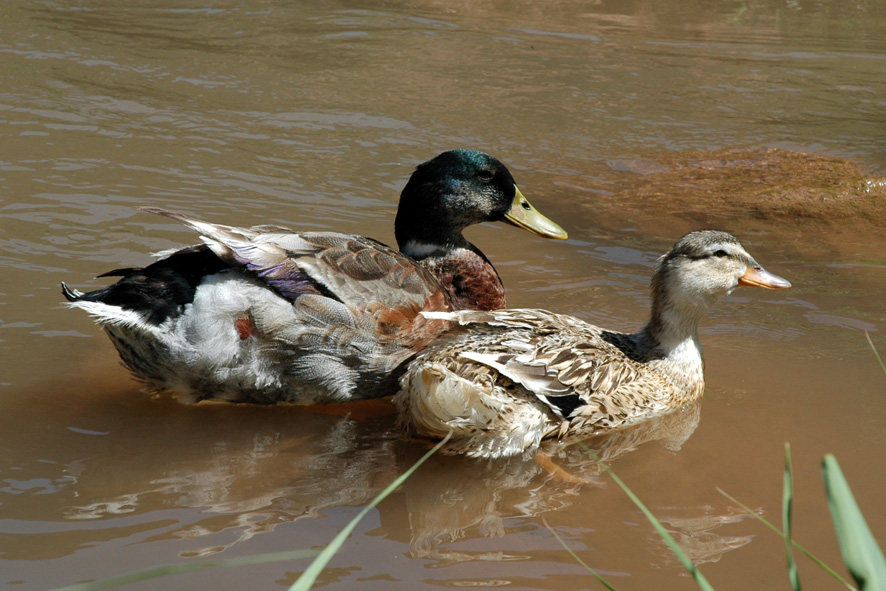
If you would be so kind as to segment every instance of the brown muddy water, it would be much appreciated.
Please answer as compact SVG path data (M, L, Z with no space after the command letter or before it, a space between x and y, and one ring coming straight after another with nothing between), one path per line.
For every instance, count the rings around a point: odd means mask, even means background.
M823 454L835 453L877 538L886 547L886 380L863 333L886 355L886 252L883 180L886 169L886 6L880 1L506 2L157 2L76 0L68 2L4 2L0 8L0 266L0 586L11 589L43 590L154 567L324 546L370 499L427 449L399 439L389 401L325 408L183 405L167 397L149 397L118 364L112 346L84 314L63 307L59 281L87 290L105 284L98 272L149 262L148 253L195 241L184 229L135 210L140 205L163 207L234 225L266 223L366 234L391 243L398 193L415 164L451 147L482 148L508 164L526 197L571 233L567 243L538 239L513 228L487 225L468 232L502 273L512 306L543 307L623 330L633 330L646 318L648 278L655 258L686 230L712 226L734 231L763 265L794 282L788 293L739 289L703 323L708 389L700 406L591 443L662 520L718 590L787 589L783 542L716 491L718 486L779 523L784 442L792 445L796 485L795 538L843 573L818 470ZM560 546L546 524L620 590L696 588L636 508L581 450L552 448L554 460L584 482L559 479L533 461L483 462L436 456L361 523L317 583L329 590L435 589L445 587L568 590L602 588ZM129 585L127 589L285 589L306 566L305 560L202 571ZM809 561L800 559L801 579L810 589L842 588Z

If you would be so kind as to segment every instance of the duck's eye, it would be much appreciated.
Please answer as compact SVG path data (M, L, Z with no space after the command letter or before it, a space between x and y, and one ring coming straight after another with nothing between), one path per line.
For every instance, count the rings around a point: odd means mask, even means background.
M713 253L713 256L718 257L726 257L729 255L728 254L725 250L721 249Z
M494 176L493 172L489 170L481 170L478 174L478 178L484 183L488 182L492 180Z

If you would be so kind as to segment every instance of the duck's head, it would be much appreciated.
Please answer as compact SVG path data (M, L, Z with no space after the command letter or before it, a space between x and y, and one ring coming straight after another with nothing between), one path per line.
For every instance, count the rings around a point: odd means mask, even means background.
M395 224L395 233L400 250L417 258L468 245L461 232L470 225L488 221L505 221L543 237L564 239L568 236L561 227L538 212L521 193L508 169L498 160L487 154L473 150L458 149L447 151L418 166L402 192Z
M653 316L660 315L671 316L670 320L690 323L697 322L700 315L718 300L732 292L739 285L776 289L784 289L792 286L788 281L767 271L749 254L735 237L724 231L705 230L690 233L679 239L669 252L659 259L652 281Z

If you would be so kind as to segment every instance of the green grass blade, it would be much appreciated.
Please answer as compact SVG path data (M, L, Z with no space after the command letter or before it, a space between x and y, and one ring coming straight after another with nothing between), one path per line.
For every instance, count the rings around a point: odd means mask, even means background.
M886 561L859 508L835 457L829 454L823 459L822 470L831 514L844 562L852 576L862 591L886 591Z
M609 475L631 500L643 513L672 552L691 575L698 586L704 591L713 591L713 588L707 580L660 522L624 482L601 460L597 454L583 443L579 443Z
M782 505L782 510L784 539L786 547L788 575L791 584L794 591L801 591L802 588L800 584L797 567L793 554L793 544L791 527L792 519L792 506L793 488L792 465L789 443L785 443L785 462Z
M442 447L450 438L451 432L446 437L430 450L412 466L396 479L378 495L345 526L342 530L320 553L289 589L289 591L308 591L329 561L344 543L347 538L364 516L409 478L415 470Z
M320 553L316 550L295 550L218 560L214 561L160 566L136 572L91 582L77 584L58 589L54 591L93 591L115 587L159 577L182 574L210 568L233 567L276 562L297 560L314 557Z
M884 373L886 373L886 365L883 360L879 354L869 334L866 330L864 333L869 344Z
M801 552L825 571L843 584L851 591L858 591L858 589L845 579L838 573L800 544L793 540L791 542L792 546ZM776 526L764 518L751 508L723 490L717 487L717 491L729 500L741 508L749 515L755 518L777 534L784 538L784 533Z
M584 562L566 543L558 533L548 524L546 520L542 517L542 522L563 547L575 560L608 589L611 591L617 591L617 589L608 582L591 567Z

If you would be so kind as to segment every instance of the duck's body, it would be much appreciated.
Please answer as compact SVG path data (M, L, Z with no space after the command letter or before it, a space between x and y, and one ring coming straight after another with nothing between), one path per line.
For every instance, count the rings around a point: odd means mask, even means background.
M133 373L153 389L169 389L195 400L210 398L247 402L319 404L392 395L404 363L450 325L445 321L429 319L419 314L485 305L483 285L465 290L479 271L490 291L502 290L497 273L478 250L469 258L456 247L424 248L429 267L370 238L329 232L297 233L286 228L263 226L247 229L205 223L179 214L148 209L191 227L201 235L206 245L182 249L142 269L124 269L105 274L122 277L116 284L85 294L62 287L71 305L85 309L98 320ZM444 202L438 208L424 211L454 244L460 244L461 230L469 224L505 219L549 237L566 237L560 228L530 208L502 163L480 152L449 151L418 167L403 194L397 226L400 244L432 244L416 239L410 217L421 213L421 204ZM520 217L530 210L530 219L512 219L512 207ZM461 209L458 215L445 216L454 207ZM440 274L440 264L450 269ZM460 194L461 203L450 198Z
M652 317L643 329L633 334L611 332L566 315L537 310L462 311L426 314L430 318L458 323L460 327L443 335L410 363L395 399L403 421L414 434L440 439L452 431L450 449L485 458L512 455L535 449L543 439L586 436L600 431L626 426L681 407L698 399L704 391L703 358L696 328L702 315L718 300L740 284L772 288L788 288L790 283L763 270L732 236L724 232L696 232L683 237L660 262L653 278Z

